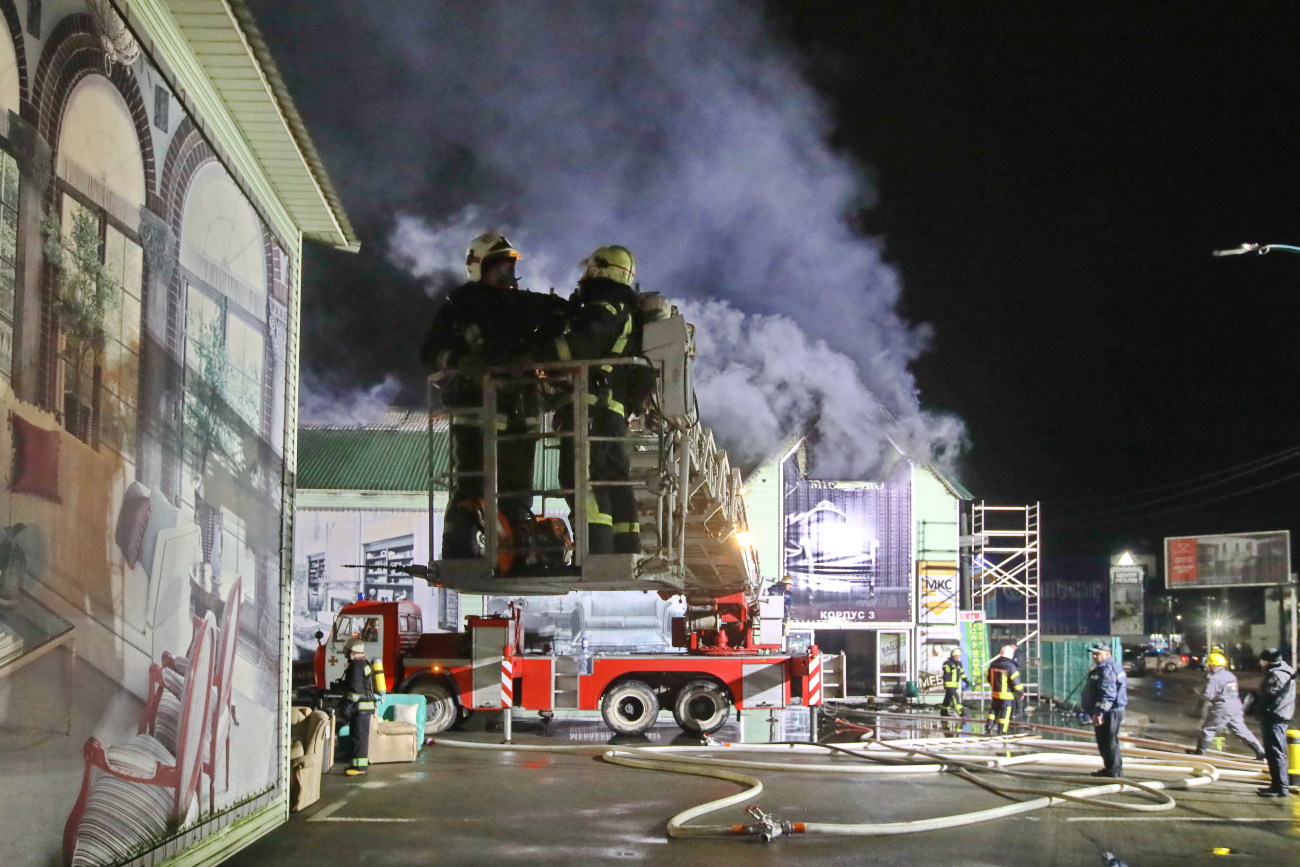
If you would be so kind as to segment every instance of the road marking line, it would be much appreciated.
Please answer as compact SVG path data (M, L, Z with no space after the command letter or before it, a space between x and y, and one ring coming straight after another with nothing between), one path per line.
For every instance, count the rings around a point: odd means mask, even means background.
M1204 817L1174 817L1152 816L1150 817L1072 817L1064 820L1068 822L1204 822L1229 823L1295 823L1295 818L1226 818Z
M317 821L325 821L335 812L350 800L350 795L349 798L345 798L331 804L323 808L306 820L310 822Z
M344 822L373 823L412 823L418 820L411 818L365 817L338 817L328 816L322 817L318 815L311 818L307 821Z

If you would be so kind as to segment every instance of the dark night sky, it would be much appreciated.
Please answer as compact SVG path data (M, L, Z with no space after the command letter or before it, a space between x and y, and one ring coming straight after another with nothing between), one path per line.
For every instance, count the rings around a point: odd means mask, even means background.
M1300 243L1297 85L1300 4L1238 2L1087 4L1081 8L1046 3L773 2L766 5L772 31L797 49L808 78L833 107L835 145L867 166L878 188L878 205L859 215L862 231L878 238L902 277L904 317L935 327L931 349L913 366L924 403L964 418L972 441L959 473L976 497L993 502L1042 502L1047 553L1107 554L1131 544L1156 554L1163 535L1300 527L1300 479L1268 484L1300 471L1300 454L1193 494L1173 485L1297 447L1297 354L1292 338L1300 319L1300 255L1210 257L1210 251L1244 242ZM334 116L339 94L312 77L310 26L300 39L291 4L253 3L279 64L368 248L359 257L309 250L305 274L304 366L325 374L355 333L322 302L325 284L364 285L377 306L407 298L413 285L375 249L393 204L349 198L348 167L330 160L342 131ZM424 323L403 316L382 335L393 351L358 362L338 377L365 380L414 362L400 347L418 339ZM372 55L348 72L359 99L393 71ZM1187 506L1258 486L1252 494ZM429 181L454 168L430 166Z
M1295 326L1300 323L1300 255L1211 258L1210 251L1244 242L1297 243L1299 236L1295 39L1300 35L1300 9L1293 4L1210 3L1062 4L871 3L784 14L783 25L805 52L814 82L835 101L839 144L876 168L881 204L863 223L882 238L904 277L906 315L936 325L934 349L915 366L925 402L955 410L968 424L972 442L962 476L977 496L996 502L1042 502L1048 552L1108 553L1132 543L1156 552L1163 535L1293 528L1300 517L1300 478L1191 509L1193 503L1254 487L1300 471L1295 457L1239 477L1190 495L1187 485L1123 496L1228 469L1297 445Z

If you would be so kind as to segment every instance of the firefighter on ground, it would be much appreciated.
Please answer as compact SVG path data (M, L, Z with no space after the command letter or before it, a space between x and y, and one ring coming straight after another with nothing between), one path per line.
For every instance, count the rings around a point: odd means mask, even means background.
M455 372L441 384L443 402L450 415L451 450L450 463L455 479L444 518L442 558L463 559L481 555L479 534L486 525L482 517L484 422L493 424L498 434L526 434L537 411L533 389L527 384L503 384L499 387L495 419L485 420L478 411L483 399L483 373L487 367L512 365L524 360L544 331L558 332L563 326L566 303L555 296L520 290L514 268L521 255L502 234L490 230L471 241L466 254L466 282L451 291L434 315L420 355L431 372ZM511 492L498 498L498 508L513 529L529 519L532 500L532 489L535 442L528 439L498 442L498 491Z
M335 713L339 726L349 724L351 764L344 772L349 776L366 775L369 763L368 754L369 737L378 698L387 691L382 661L367 659L363 640L354 637L347 640L343 648L349 660L342 676L334 685L343 693L343 700Z
M592 553L640 553L639 515L633 490L627 484L599 484L603 482L628 482L631 473L624 444L615 440L627 436L629 413L638 409L633 403L639 373L626 366L607 365L590 371L587 396L588 430L592 438L609 438L590 442L589 488L585 493L588 530L588 550ZM570 300L571 310L565 331L554 340L554 357L563 360L627 357L636 352L638 296L635 287L635 259L627 248L615 245L600 247L579 264L585 269ZM562 487L574 489L576 461L571 443L560 449L559 476ZM555 411L556 431L573 431L573 407L570 400ZM575 495L567 496L572 509Z
M1019 669L1014 657L1017 647L1013 644L1007 644L1002 647L999 653L990 663L987 670L987 678L991 692L991 701L985 727L986 734L991 734L996 730L1003 735L1008 732L1010 719L1017 700L1023 695L1024 687L1020 679Z
M969 681L966 675L961 659L962 651L958 648L953 648L948 659L943 662L942 669L944 695L940 711L942 716L948 716L950 711L960 717L964 709L961 701L963 688L969 689Z
M1092 776L1117 778L1122 776L1122 758L1119 742L1119 733L1125 714L1127 703L1127 677L1120 663L1114 659L1109 646L1104 643L1096 643L1090 648L1093 664L1085 682L1080 704L1093 723L1095 740L1103 762L1103 769L1093 772Z
M1211 741L1225 728L1253 750L1256 760L1264 760L1265 754L1262 746L1246 725L1236 676L1227 669L1228 661L1222 653L1210 653L1206 661L1208 672L1204 689L1203 700L1206 706L1201 732L1193 754L1204 755Z
M1265 672L1264 679L1254 694L1251 711L1260 721L1262 739L1270 776L1270 786L1256 790L1259 797L1284 798L1290 794L1291 783L1287 750L1287 729L1295 709L1295 671L1277 648L1269 648L1260 653L1259 665Z

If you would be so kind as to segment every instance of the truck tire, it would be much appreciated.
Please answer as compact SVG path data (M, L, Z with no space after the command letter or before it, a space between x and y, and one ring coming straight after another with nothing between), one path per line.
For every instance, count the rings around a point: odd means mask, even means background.
M731 714L731 702L724 689L715 682L707 680L697 680L689 683L681 689L673 708L673 715L676 722L683 731L691 733L710 734L718 730L729 721Z
M450 690L443 684L429 679L410 684L409 693L425 695L426 699L425 720L425 732L426 736L440 733L448 729L459 720L460 714L457 704Z
M660 709L658 699L653 690L642 681L629 680L613 685L605 694L601 703L602 717L608 728L618 734L629 735L641 734L653 727Z

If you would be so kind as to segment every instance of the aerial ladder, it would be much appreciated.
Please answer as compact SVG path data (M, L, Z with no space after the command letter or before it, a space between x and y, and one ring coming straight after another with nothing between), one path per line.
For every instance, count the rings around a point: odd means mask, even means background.
M419 608L410 602L359 601L343 607L316 657L316 683L323 688L342 672L344 641L361 637L369 656L382 658L397 690L426 695L426 731L439 732L478 710L506 710L523 707L545 715L564 710L598 710L609 729L624 735L647 731L665 708L684 731L706 735L722 727L736 711L821 705L824 681L841 682L842 656L824 656L816 646L792 654L784 641L784 596L761 596L762 576L749 534L740 473L699 420L692 380L694 332L679 311L656 295L642 295L641 356L527 364L526 369L489 369L484 375L482 404L476 409L484 440L482 524L479 556L400 568L444 589L497 596L557 595L575 591L649 591L686 598L685 615L672 619L673 652L652 653L528 651L520 611L468 617L458 633L423 633ZM592 484L586 398L590 370L595 366L640 365L654 368L656 385L645 411L632 417L624 445L631 460L627 482L634 490L639 513L642 552L634 554L590 553L585 497L572 495ZM513 437L531 441L542 458L541 486L524 492L499 489L498 447ZM523 433L500 433L497 395L501 388L535 390L536 415ZM512 527L498 507L501 499L523 494L534 502L529 520L547 529ZM568 447L575 450L573 489L561 489L551 456ZM430 533L434 531L434 490L455 490L458 478L454 462L447 472L430 475ZM572 498L569 529L552 533L558 519L545 517L548 502ZM449 437L447 413L430 411L431 459L439 437ZM572 430L555 430L550 409L562 402L574 407Z

